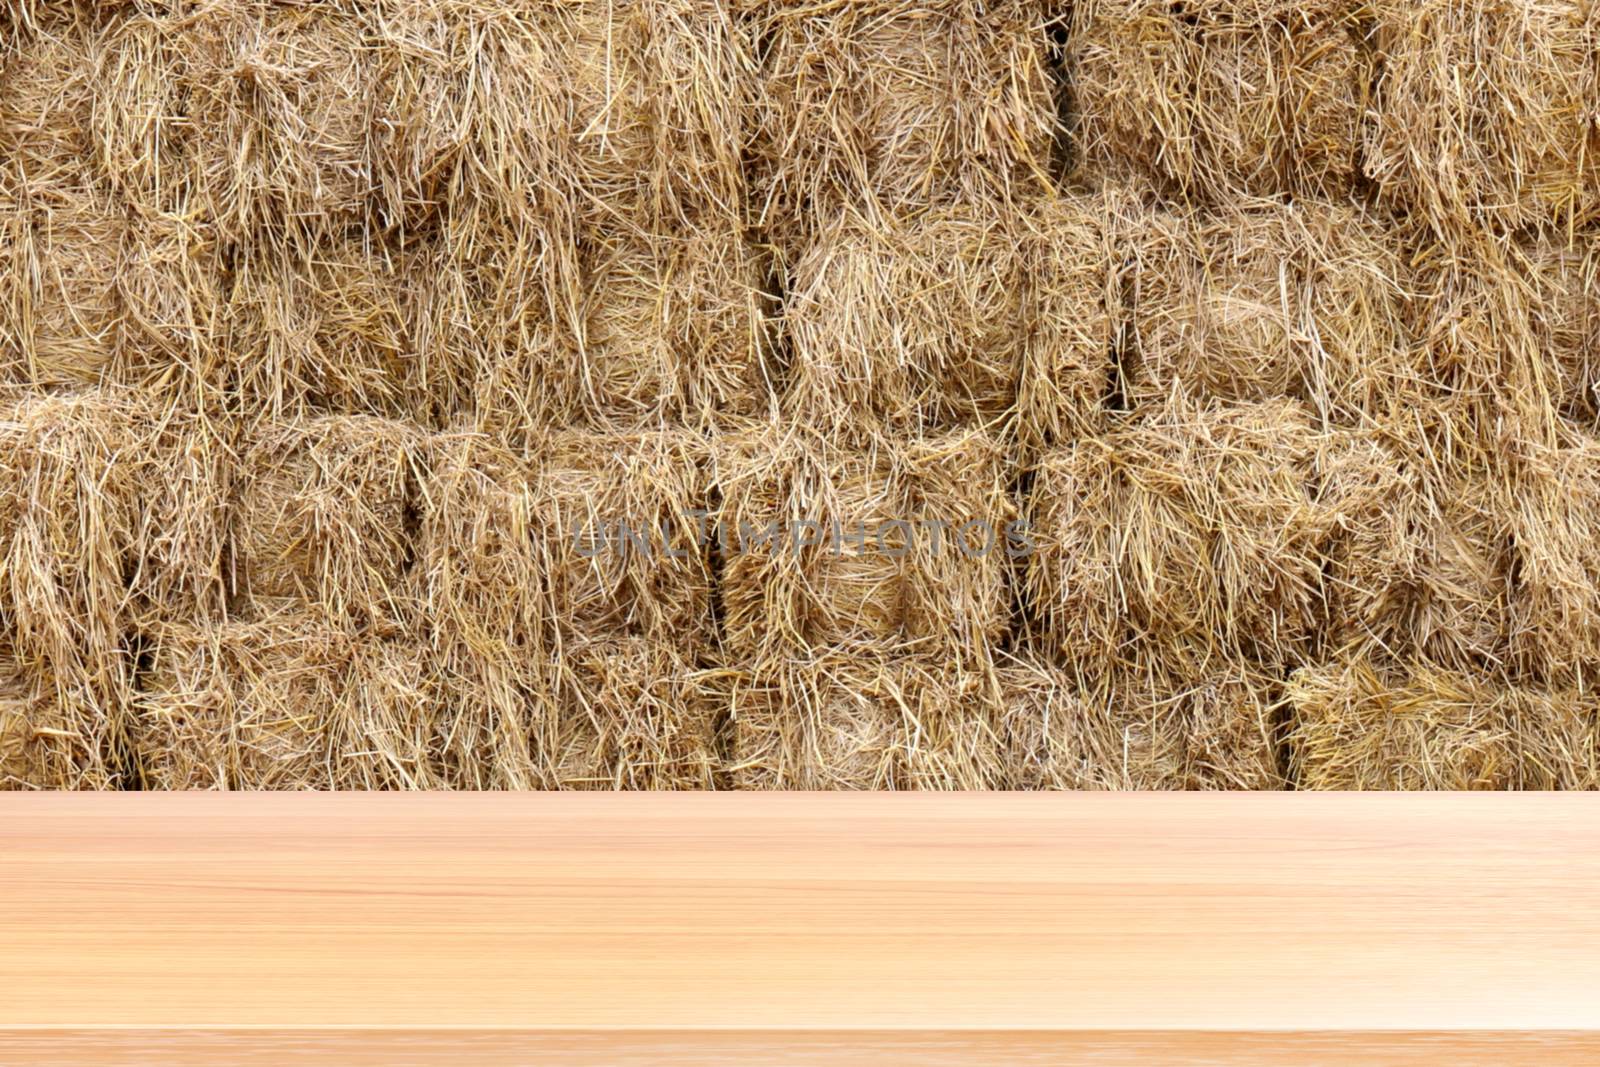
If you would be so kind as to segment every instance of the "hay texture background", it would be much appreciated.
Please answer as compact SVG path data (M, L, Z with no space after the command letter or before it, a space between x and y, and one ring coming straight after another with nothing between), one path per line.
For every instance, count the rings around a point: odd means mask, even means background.
M0 4L0 789L977 789L1600 788L1600 6L1587 0L862 0L11 0Z

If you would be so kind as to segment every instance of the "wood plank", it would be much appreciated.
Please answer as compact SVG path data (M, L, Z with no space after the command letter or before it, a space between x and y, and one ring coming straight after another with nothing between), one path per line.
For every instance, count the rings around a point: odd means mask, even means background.
M1497 1032L1280 1033L1036 1031L686 1031L323 1030L291 1031L44 1030L0 1032L0 1063L92 1064L103 1067L281 1067L285 1064L328 1063L348 1067L395 1067L400 1064L470 1064L482 1067L727 1067L827 1065L864 1062L880 1067L1041 1067L1075 1063L1104 1067L1216 1064L1275 1067L1293 1064L1320 1067L1422 1067L1444 1063L1456 1067L1592 1067L1600 1058L1600 1038L1591 1033Z
M1544 795L783 795L779 794L269 795L14 795L0 799L0 1025L13 1049L32 1031L97 1031L104 1063L135 1029L151 1040L268 1041L329 1028L411 1034L421 1049L429 1031L473 1031L514 1051L546 1041L540 1062L584 1062L582 1048L559 1060L548 1043L561 1033L600 1031L636 1050L650 1031L678 1031L686 1042L838 1040L936 1042L1045 1041L1163 1040L1162 1031L1228 1031L1236 1063L1271 1032L1301 1032L1309 1052L1374 1031L1415 1031L1412 1042L1473 1041L1490 1050L1521 1035L1592 1062L1600 1005L1600 827L1595 797Z

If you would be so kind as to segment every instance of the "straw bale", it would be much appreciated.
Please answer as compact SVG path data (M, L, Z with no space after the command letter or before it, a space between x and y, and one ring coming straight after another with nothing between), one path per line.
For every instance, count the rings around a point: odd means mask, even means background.
M775 376L768 364L759 267L756 257L736 233L723 236L712 230L675 237L621 240L598 246L586 273L585 337L578 375L559 367L553 376L578 392L568 403L592 422L641 425L675 422L703 425L723 416L754 416L770 409Z
M816 222L830 220L842 207L878 205L890 216L912 215L949 202L1010 202L1049 184L1059 123L1047 17L1034 0L937 0L933 3L892 0L825 5L785 0L766 7L763 72L756 147L758 219L788 258L817 236Z
M1313 499L1317 440L1305 410L1293 402L1275 401L1199 407L1176 396L1168 405L1100 437L1086 438L1044 456L1033 482L1030 523L1037 548L1025 564L1028 593L1049 641L1074 664L1102 659L1133 632L1159 642L1180 638L1216 644L1225 650L1280 657L1303 647L1315 631L1326 515Z
M0 792L22 790L108 790L118 788L121 779L111 743L118 720L80 704L59 699L54 692L32 680L10 652L0 648Z
M1324 566L1322 596L1326 612L1325 650L1360 647L1387 658L1423 658L1463 672L1500 669L1507 665L1513 571L1511 504L1505 464L1430 427L1409 427L1399 421L1377 428L1337 432L1324 438L1318 462L1318 501L1327 531L1321 550ZM1447 408L1432 412L1447 423L1452 418Z
M723 632L731 649L760 661L841 646L911 649L946 661L963 670L982 670L1009 622L1008 552L1021 546L1007 537L1015 517L1006 452L993 436L980 431L960 431L845 450L782 422L718 439L715 483L721 500ZM980 520L990 533L964 524Z
M708 444L698 432L676 429L622 433L584 430L559 431L549 434L536 453L539 459L533 528L549 618L554 619L564 635L589 638L635 636L684 645L710 635L711 573L707 548L700 543L696 512L709 511ZM618 530L624 524L636 539Z
M230 0L201 10L184 22L181 33L188 119L196 133L194 147L197 185L224 242L248 246L257 240L284 241L363 220L368 211L375 182L368 144L370 78L375 66L367 61L368 18L351 3L282 4L264 0Z
M1364 44L1359 5L1348 0L1325 0L1309 4L1269 0L1205 0L1180 4L1157 0L1094 0L1074 6L1069 50L1081 163L1136 173L1170 188L1223 202L1233 196L1347 192L1356 178L1371 56Z
M173 216L130 220L113 201L91 187L19 189L0 180L0 382L43 387L91 385L103 381L144 384L156 390L198 397L197 386L218 388L219 279L207 236L199 228Z
M1213 0L1192 8L1199 45L1193 93L1194 123L1201 162L1194 175L1196 185L1218 203L1238 193L1269 195L1281 193L1344 195L1358 178L1362 125L1372 73L1371 53L1364 45L1361 5L1353 0L1325 0L1311 4L1282 0Z
M229 334L226 352L233 388L250 410L281 419L309 413L363 414L397 416L411 412L409 386L415 378L404 308L408 302L398 261L385 249L359 237L322 242L298 250L263 244L255 254L240 256L227 309Z
M368 416L325 416L288 422L260 424L242 442L230 518L234 590L247 601L296 598L323 611L334 625L391 627L405 625L414 615L404 582L412 561L417 486L424 441L420 431L411 425Z
M1119 172L1130 171L1160 184L1190 187L1200 166L1191 88L1203 56L1196 35L1169 0L1084 0L1073 5L1068 57L1075 120L1076 162Z
M214 237L208 226L175 214L130 222L115 265L114 282L118 314L115 355L108 375L115 381L143 386L158 395L169 396L192 410L215 410L223 406L229 381L225 287L227 282L217 257Z
M443 742L439 697L427 672L427 661L415 645L354 636L306 611L298 602L259 604L260 617L252 621L231 620L198 626L176 624L155 634L152 668L136 703L132 734L142 787L152 789L233 789L260 790L437 788L444 784L438 752Z
M93 391L73 395L8 395L0 417L0 616L20 658L40 671L47 690L84 715L114 721L128 692L133 665L128 643L130 623L128 575L138 558L141 511L146 497L158 491L163 468L133 402L116 394Z
M1468 449L1496 455L1513 454L1524 440L1551 445L1562 382L1557 369L1550 364L1540 334L1539 279L1508 246L1483 236L1453 241L1417 241L1409 232L1401 236L1414 247L1412 330L1424 391L1420 403L1443 413L1431 421L1446 450Z
M429 443L427 479L422 485L418 559L419 610L430 635L434 661L450 699L451 722L445 753L460 780L474 788L533 788L549 785L544 765L554 739L554 699L549 695L545 667L552 626L542 594L545 581L534 536L541 506L535 465L475 434L440 434Z
M1533 326L1557 406L1566 417L1600 428L1600 233L1577 234L1570 243L1566 240L1538 242L1525 250L1525 268L1535 288L1535 317Z
M736 788L757 790L980 789L1002 786L999 738L989 721L985 687L979 675L961 672L923 655L901 656L861 650L832 650L818 656L740 675L732 689L733 778Z
M1549 684L1575 685L1592 690L1600 672L1600 438L1573 429L1564 447L1532 454L1517 488L1513 525L1515 587L1512 593L1516 655L1534 677Z
M1283 786L1274 753L1278 730L1273 719L1270 684L1259 672L1241 664L1207 663L1181 645L1145 648L1101 674L1080 678L1076 672L1030 658L1017 659L1001 670L998 723L1004 740L1005 787L1026 789L1271 789Z
M570 93L565 90L573 57L559 35L573 5L548 2L509 5L493 0L395 0L373 11L367 26L369 97L375 120L368 134L378 214L386 226L401 231L425 231L443 215L482 216L493 221L475 229L479 240L501 229L525 235L535 223L559 222L570 231L574 145Z
M1600 209L1600 128L1595 111L1600 72L1593 59L1600 42L1600 9L1586 0L1499 0L1467 4L1454 0L1381 0L1369 6L1376 21L1376 46L1382 57L1374 117L1367 127L1365 166L1391 204L1421 214L1441 235L1459 235L1474 223L1512 228L1592 219Z
M93 25L75 5L70 8L24 10L25 43L19 42L11 56L0 55L0 173L5 181L23 181L30 190L80 189L86 185L92 145L88 113L94 95L89 63L94 41Z
M1133 350L1126 386L1131 404L1159 402L1178 387L1198 398L1257 400L1288 396L1306 400L1324 418L1350 422L1364 414L1384 414L1415 379L1406 327L1401 259L1377 224L1354 206L1305 201L1288 205L1267 201L1243 201L1215 214L1149 212L1129 238Z
M910 517L937 524L942 532L936 540L931 527L914 537L905 575L904 630L916 650L943 659L959 670L974 670L991 663L991 650L1003 640L1010 626L1010 576L1013 554L1026 550L1011 528L1020 518L1010 490L1015 472L999 438L980 430L954 432L905 442L898 460L904 469Z
M416 393L428 399L438 424L447 426L463 418L521 448L529 444L531 426L574 421L582 321L581 276L571 241L562 239L544 220L504 214L500 205L474 199L462 202L446 222L440 242L417 249L408 272L413 294L407 301L408 327L415 358L412 370Z
M718 762L716 729L722 706L717 685L671 642L637 637L620 637L567 645L555 667L560 710L555 743L555 784L563 789L675 790L712 788Z
M122 312L119 299L119 252L127 242L128 224L112 205L88 189L59 186L20 188L0 182L0 380L41 385L92 384L100 379L116 355Z
M1547 693L1509 685L1492 673L1455 673L1421 662L1395 667L1380 666L1358 657L1298 671L1288 681L1286 700L1291 713L1289 743L1296 786L1308 789L1500 789L1597 788L1600 759L1596 733L1597 709L1594 699L1567 692Z
M1427 520L1427 477L1400 440L1393 440L1380 431L1354 430L1336 432L1323 440L1317 461L1317 504L1325 511L1326 530L1321 597L1327 622L1323 645L1334 647L1372 643L1393 650L1411 647L1411 609L1423 593L1427 559L1419 550L1418 531Z
M1023 231L1018 243L1022 260L1023 318L1016 426L1019 441L1032 448L1061 443L1098 424L1120 358L1126 310L1123 304L1122 242L1125 238L1125 215L1135 209L1122 189L1111 187L1058 197L1038 198L1016 217Z
M194 183L192 146L197 134L202 138L215 133L189 122L187 86L190 78L189 23L175 7L158 0L109 21L93 43L92 51L79 61L89 70L91 91L85 123L95 175L117 199L143 215L186 214Z
M746 217L743 151L750 138L757 79L755 20L740 17L736 9L718 0L587 0L574 6L559 43L568 77L574 150L571 160L575 207L585 225L612 232L636 227L652 233L693 225L720 234L736 234Z
M994 213L959 209L891 222L847 213L798 259L783 321L792 349L785 412L855 441L875 432L909 433L990 422L1006 414L1014 405L1023 335L1023 263L1012 228Z

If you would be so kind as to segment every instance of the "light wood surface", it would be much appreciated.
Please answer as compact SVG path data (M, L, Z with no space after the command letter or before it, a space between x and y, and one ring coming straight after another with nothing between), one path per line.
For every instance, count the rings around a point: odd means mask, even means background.
M286 1042L326 1051L326 1062L484 1063L838 1062L847 1047L876 1062L1424 1062L1445 1046L1451 1062L1598 1062L1600 1018L1600 817L1595 797L1543 795L440 795L119 795L7 796L0 805L0 1063L23 1062L46 1043L87 1063L264 1062ZM387 1041L408 1053L381 1058Z

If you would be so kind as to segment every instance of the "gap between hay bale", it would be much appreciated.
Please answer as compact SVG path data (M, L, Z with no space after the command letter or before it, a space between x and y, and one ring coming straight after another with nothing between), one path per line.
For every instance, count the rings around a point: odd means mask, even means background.
M1599 709L1592 698L1569 692L1547 693L1511 686L1494 673L1457 674L1420 662L1385 668L1361 657L1297 671L1288 682L1286 700L1291 712L1290 746L1296 784L1306 789L1501 789L1596 788L1600 783L1600 739L1595 731Z
M937 0L933 4L891 0L832 5L780 0L765 7L761 29L764 45L755 155L757 220L769 232L787 261L817 237L816 221L826 222L848 205L862 211L875 204L889 217L916 214L935 205L1013 201L1050 185L1058 121L1048 16L1035 0Z
M257 619L200 625L175 624L154 635L152 666L135 704L131 730L141 786L151 789L233 789L260 790L438 788L447 785L439 750L445 745L443 705L417 645L350 635L292 600L255 604Z

